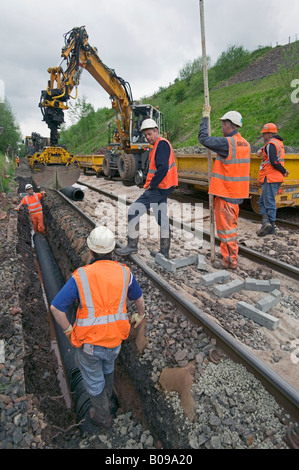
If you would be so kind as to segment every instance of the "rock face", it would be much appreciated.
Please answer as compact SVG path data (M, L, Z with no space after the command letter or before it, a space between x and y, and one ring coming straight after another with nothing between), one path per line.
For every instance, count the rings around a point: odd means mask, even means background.
M298 53L299 47L296 42L283 46L278 46L267 52L257 59L246 68L235 75L223 83L219 88L220 88L234 84L249 81L261 79L267 76L272 75L278 72L280 66L283 66L287 68L292 68L299 64L299 57Z

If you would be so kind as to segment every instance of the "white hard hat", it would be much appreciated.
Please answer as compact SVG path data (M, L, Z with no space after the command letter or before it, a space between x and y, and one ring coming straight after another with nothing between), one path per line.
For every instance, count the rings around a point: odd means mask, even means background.
M27 190L32 188L34 187L30 184L26 184L25 189Z
M158 128L158 126L156 122L152 119L148 118L150 119L145 119L142 123L140 130L143 131L149 129Z
M242 116L239 112L235 111L229 111L220 118L220 120L230 120L231 122L239 127L242 127Z
M115 244L115 239L114 235L111 230L104 226L98 226L94 229L93 229L87 239L87 245L93 252L101 254L105 254L110 252L114 250Z

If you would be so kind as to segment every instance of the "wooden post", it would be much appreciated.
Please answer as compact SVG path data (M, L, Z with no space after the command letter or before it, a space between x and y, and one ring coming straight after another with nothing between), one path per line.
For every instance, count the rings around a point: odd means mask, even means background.
M204 81L204 89L205 105L209 106L209 98L208 75L207 66L206 45L205 36L204 13L204 4L203 0L199 0L201 32L202 50L203 75ZM211 262L215 262L215 240L214 217L214 205L213 201L214 197L213 195L209 194L209 200L210 222L210 233L211 255ZM211 150L207 149L208 165L208 181L209 186L212 174L212 154ZM210 119L209 117L208 124L208 131L209 135L211 134Z

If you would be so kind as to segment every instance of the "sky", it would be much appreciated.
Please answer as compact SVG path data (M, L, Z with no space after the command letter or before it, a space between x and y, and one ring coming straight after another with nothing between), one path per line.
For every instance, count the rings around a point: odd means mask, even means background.
M199 0L73 0L69 2L62 0L11 0L1 5L0 26L1 54L0 59L0 100L7 98L23 136L36 132L49 137L49 130L43 121L39 105L41 90L46 89L49 76L47 69L61 64L61 49L64 44L64 34L74 27L85 26L91 46L95 46L102 61L124 79L130 83L134 100L150 96L161 87L167 87L179 76L179 72L186 64L202 55L202 45ZM232 45L241 46L251 51L263 46L283 45L299 39L299 0L233 0L229 1L213 0L204 0L204 16L206 52L214 65L222 52ZM111 106L109 96L85 69L78 88L78 96L87 100L96 109ZM66 111L65 116L67 124L71 123Z

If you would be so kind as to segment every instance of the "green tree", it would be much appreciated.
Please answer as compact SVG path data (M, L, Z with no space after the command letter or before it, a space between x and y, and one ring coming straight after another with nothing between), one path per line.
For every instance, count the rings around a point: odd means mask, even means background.
M0 151L6 152L8 148L10 150L10 154L17 153L18 149L18 146L21 141L21 133L18 125L15 120L11 107L7 99L4 102L0 103L0 126L4 129L0 137Z
M182 80L187 79L185 80L190 80L192 76L200 72L202 72L203 66L203 62L202 57L198 57L198 58L193 61L194 62L191 61L187 62L179 72L179 79ZM211 61L210 57L207 57L207 67L210 68L211 62Z
M91 104L87 102L87 98L84 94L82 98L79 97L74 104L70 103L68 112L70 119L72 123L73 124L77 123L81 118L83 118L87 117L90 113L94 112L94 108Z
M245 50L243 46L238 46L232 45L228 47L227 51L223 52L218 59L214 67L215 71L215 76L217 80L224 80L234 75L242 69L248 64L248 60L250 56L250 52L247 50Z

